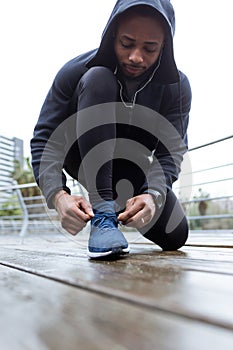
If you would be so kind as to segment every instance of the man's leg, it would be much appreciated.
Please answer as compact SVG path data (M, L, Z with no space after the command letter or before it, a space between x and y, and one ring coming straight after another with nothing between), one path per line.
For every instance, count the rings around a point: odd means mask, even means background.
M146 233L146 226L141 232L144 236L146 238L152 241L166 251L173 251L178 249L184 245L188 237L188 223L182 207L172 190L167 193L166 201L161 213L158 213L159 217L154 219L155 223Z
M78 111L77 126L79 150L81 155L87 189L89 193L90 199L93 205L102 198L106 201L113 200L112 181L112 161L115 147L116 137L116 127L115 104L117 97L118 87L116 79L114 75L108 68L102 67L94 67L86 72L80 81L78 89ZM101 181L96 182L99 178Z
M129 250L127 241L121 232L117 227L118 223L117 219L115 203L113 200L113 162L116 139L116 117L115 102L117 101L118 89L118 85L114 74L108 69L104 67L94 67L85 74L80 81L78 89L78 105L77 124L78 142L85 179L86 186L95 216L91 221L91 232L88 247L88 255L92 258L98 258L106 255L127 253Z

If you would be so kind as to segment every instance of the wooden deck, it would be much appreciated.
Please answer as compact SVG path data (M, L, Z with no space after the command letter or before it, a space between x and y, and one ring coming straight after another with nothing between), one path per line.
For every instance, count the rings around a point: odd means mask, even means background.
M180 350L233 349L233 233L191 234L186 246L176 252L163 252L157 247L135 233L126 233L131 245L131 254L117 261L89 261L86 255L86 235L81 234L75 238L59 233L55 235L27 236L23 243L18 236L0 235L0 316L0 349L7 350L126 350Z

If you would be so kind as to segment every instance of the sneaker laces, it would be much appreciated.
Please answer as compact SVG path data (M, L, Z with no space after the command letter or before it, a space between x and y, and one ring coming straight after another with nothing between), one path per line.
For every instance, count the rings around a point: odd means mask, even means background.
M96 213L93 219L91 220L92 224L92 225L103 228L116 228L118 224L118 221L115 213Z

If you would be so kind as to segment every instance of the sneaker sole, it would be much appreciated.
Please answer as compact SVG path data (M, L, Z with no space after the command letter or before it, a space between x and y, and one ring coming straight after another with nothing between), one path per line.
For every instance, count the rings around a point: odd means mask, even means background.
M119 247L120 248L115 248L106 252L90 252L88 249L87 251L87 255L90 256L88 257L93 259L95 258L99 258L107 256L114 255L118 256L119 255L123 255L129 253L130 249L129 245L127 248L123 248Z

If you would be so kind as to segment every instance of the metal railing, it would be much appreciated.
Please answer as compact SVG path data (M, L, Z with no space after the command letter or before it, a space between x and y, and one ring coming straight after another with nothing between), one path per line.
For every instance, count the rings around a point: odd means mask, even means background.
M16 181L10 186L4 187L0 187L0 233L13 232L18 233L22 238L28 233L37 231L44 232L57 232L59 225L60 227L58 216L56 211L48 208L44 198L42 195L32 196L23 196L22 190L37 187L36 183L21 184L20 186ZM79 184L77 181L70 180L69 188L71 186L72 192L77 194L86 195L83 188Z
M32 183L20 185L14 182L12 186L0 187L0 233L10 231L19 232L22 237L28 232L34 232L35 230L46 231L50 230L57 231L57 226L59 222L57 214L55 210L49 210L42 195L24 197L21 192L23 189L37 187L37 183ZM180 199L190 223L191 229L207 229L212 230L217 227L221 229L233 230L233 186L228 186L230 194L217 196L199 196L198 198L184 199ZM209 181L197 182L193 182L187 186L194 188L202 186L208 186L211 184L224 183L232 181L233 177L229 176L229 172L227 177L219 178ZM208 172L213 172L214 169L225 168L233 170L233 164L229 162L221 165L217 164L211 167L192 171L192 174L199 174ZM77 193L86 196L85 190L80 186L78 182L70 179L69 187L71 187L73 193ZM199 149L204 149L215 144L233 139L232 136L193 148L189 152L193 152ZM175 191L179 191L182 187L177 187Z
M182 203L190 223L190 227L198 227L201 229L205 228L213 230L217 228L220 229L229 230L233 232L233 161L232 153L233 145L233 135L189 149L190 158L199 151L201 152L200 157L206 159L206 163L209 164L209 159L216 150L214 147L220 148L220 143L223 150L225 146L225 163L222 155L219 160L217 156L214 159L214 163L209 166L198 169L193 169L190 174L188 171L182 175L187 176L192 175L192 181L186 183L176 188L177 193L182 190L186 189L186 190L190 189L190 193L200 189L200 194L192 195L190 199L181 198L181 203ZM218 195L211 194L212 191L218 192ZM223 186L225 187L223 192ZM218 187L220 189L216 191Z

